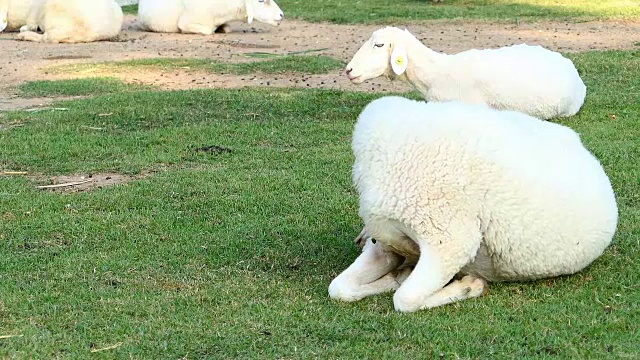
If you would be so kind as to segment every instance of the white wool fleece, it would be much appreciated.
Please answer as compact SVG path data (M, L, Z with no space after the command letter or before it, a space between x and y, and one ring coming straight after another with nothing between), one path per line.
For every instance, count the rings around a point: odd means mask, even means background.
M14 31L25 25L30 7L34 0L0 0L0 32L4 31Z
M230 32L229 21L243 21L250 24L255 20L277 26L284 18L283 12L274 0L140 0L138 15L144 29L155 32L169 32L196 33L208 35L218 32Z
M392 27L387 27L374 32L369 40L364 43L346 67L347 76L355 84L384 75L394 79L398 78L408 81L429 101L447 101L458 100L471 103L488 105L496 109L517 111L543 119L575 115L584 103L586 88L573 63L559 53L541 47L522 44L495 49L471 50L449 55L433 51L424 45L408 31Z
M516 112L494 110L482 105L472 105L459 102L427 103L396 97L385 97L372 102L362 112L355 127L352 146L355 157L353 179L360 196L360 215L372 237L407 258L417 258L422 253L432 260L430 265L420 266L421 256L415 269L395 294L410 294L409 287L428 286L434 292L445 285L457 273L470 274L491 281L530 280L574 273L584 268L601 255L611 241L616 229L618 215L615 197L608 178L598 160L583 146L578 135L567 127L547 122Z
M26 24L20 30L17 39L27 41L58 43L77 43L90 42L110 39L118 35L121 30L123 22L123 14L120 6L114 0L35 0L30 9ZM43 34L36 33L37 28L42 29Z

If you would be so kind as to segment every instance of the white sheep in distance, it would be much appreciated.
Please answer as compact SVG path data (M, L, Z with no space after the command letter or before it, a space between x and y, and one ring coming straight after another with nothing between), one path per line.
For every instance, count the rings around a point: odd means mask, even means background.
M345 71L350 80L356 84L384 75L392 79L400 78L409 82L429 101L446 101L459 100L464 102L485 104L496 109L517 111L543 119L575 115L583 104L586 94L586 88L571 60L540 46L530 46L525 44L503 47L498 49L470 50L451 55L440 53L429 49L408 31L393 27L387 27L376 31L372 35L357 52L346 67Z
M57 43L73 43L90 42L109 39L118 35L122 27L123 21L123 14L120 6L114 0L35 0L29 12L27 24L22 27L17 37L18 40ZM44 33L42 34L35 32L39 27Z
M616 201L610 182L600 163L582 144L578 134L566 127L516 112L495 110L485 106L454 101L428 103L397 97L384 97L370 103L361 113L355 127L352 144L354 154L353 179L360 196L359 214L372 237L367 239L362 252L353 264L333 280L329 287L330 297L345 301L353 301L382 292L396 290L393 300L396 311L410 312L434 307L482 295L487 289L487 281L524 281L575 273L584 268L601 255L611 241L616 229L618 216ZM457 275L465 275L462 279L448 283Z
M187 33L195 33L209 35L215 32L226 33L232 31L228 24L232 21L245 21L250 24L255 20L277 26L284 18L284 14L275 1L271 0L140 0L139 5L138 16L144 29L152 32Z
M0 32L5 31L14 31L19 29L26 24L28 13L33 0L0 0Z

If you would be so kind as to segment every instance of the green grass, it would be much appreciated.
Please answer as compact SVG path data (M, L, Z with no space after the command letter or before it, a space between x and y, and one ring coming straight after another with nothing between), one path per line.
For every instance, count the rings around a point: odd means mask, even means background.
M272 56L269 60L227 63L208 59L155 58L151 59L141 59L113 62L92 63L63 65L50 68L54 73L103 73L123 71L129 71L141 68L168 70L205 71L213 73L234 74L239 75L257 73L269 74L288 73L321 74L340 69L345 65L342 61L326 56L304 55L291 55L283 56L260 53L253 53L249 56Z
M138 5L125 5L127 6L122 6L123 13L131 15L137 15L138 11Z
M147 89L151 89L154 87L123 83L120 79L114 78L84 78L80 79L57 80L53 81L48 80L27 82L19 86L22 95L28 97L55 96L75 96L94 95L138 91Z
M57 103L68 112L7 113L0 121L0 168L47 175L107 171L127 173L152 172L152 176L123 185L83 193L65 194L40 191L25 176L0 176L0 335L23 335L0 340L0 355L9 358L108 358L319 359L496 358L538 359L553 358L638 358L640 258L640 78L637 52L597 52L572 55L589 86L588 100L579 115L561 121L580 132L586 145L600 158L612 180L620 205L620 224L614 243L592 266L577 275L531 283L493 284L487 297L408 315L393 312L391 295L375 296L353 304L331 302L326 293L330 280L351 263L358 253L350 241L362 226L357 215L357 197L350 180L351 161L350 138L356 116L365 104L382 95L321 90L261 89L117 93ZM208 153L194 150L215 144L232 151ZM92 354L90 350L113 346L117 348Z
M352 1L336 0L313 1L297 0L280 0L279 3L287 17L319 22L324 21L339 23L388 23L393 22L404 23L411 21L434 19L478 19L482 20L549 19L576 21L598 19L617 18L640 19L640 0L445 0L441 3L434 4L429 0L365 0Z
M640 19L640 0L445 0L441 3L434 4L429 0L360 0L355 1L333 0L315 1L297 0L279 0L278 3L288 17L317 22L325 21L348 24L401 22L437 19L474 19L483 20L548 19L574 21L582 21L600 19ZM138 9L136 5L122 7L125 13L136 15Z

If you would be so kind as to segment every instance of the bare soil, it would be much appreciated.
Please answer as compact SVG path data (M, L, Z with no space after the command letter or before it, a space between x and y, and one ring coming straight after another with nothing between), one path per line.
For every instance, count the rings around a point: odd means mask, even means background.
M15 86L27 81L93 76L102 76L106 74L54 74L47 71L48 67L63 64L163 57L190 58L205 58L239 62L256 60L244 56L245 53L258 51L285 54L289 52L328 48L317 53L348 61L361 45L379 25L350 25L318 24L287 20L281 26L233 24L233 33L207 36L198 35L149 33L141 31L135 16L127 16L123 32L115 41L84 44L46 44L14 41L15 33L0 33L0 79L0 111L44 105L50 102L49 98L27 99L21 97ZM618 21L605 21L574 23L549 21L510 23L494 23L475 21L425 21L407 26L425 44L438 51L454 53L473 48L496 47L519 43L538 44L557 51L568 52L614 49L640 49L640 22ZM163 89L216 88L233 88L249 86L302 87L344 89L363 91L399 91L409 89L405 83L377 79L358 86L352 85L339 71L322 75L289 74L267 75L224 75L182 70L170 71L142 69L134 72L110 74L132 83L155 85Z
M0 117L3 111L26 108L40 111L55 98L23 98L15 87L26 81L59 79L92 76L116 76L130 83L154 85L163 89L232 88L250 86L299 87L341 89L360 91L400 91L410 89L407 84L380 79L373 80L359 86L352 85L340 71L322 75L287 74L269 75L225 75L183 70L168 71L144 69L113 74L56 74L48 71L48 67L66 64L164 57L187 58L207 58L234 62L255 61L243 54L257 51L281 54L297 51L327 49L315 53L334 57L347 62L362 44L379 25L346 25L318 24L287 20L280 26L233 24L233 33L208 36L179 34L160 34L141 31L134 16L127 16L123 33L114 41L83 44L46 44L14 41L15 33L0 33L0 87ZM562 52L617 49L640 49L640 22L620 22L606 21L575 23L545 21L514 24L471 21L425 21L408 25L409 30L434 50L450 53L454 53L473 48L490 48L520 43L537 44ZM63 186L44 188L43 190L63 192L79 192L130 181L138 177L116 174L78 174L69 176L49 177L28 176L39 186L67 184Z
M126 175L114 173L100 173L98 174L79 174L48 177L34 176L30 177L34 182L38 184L37 186L44 191L49 191L67 193L74 193L97 189L104 187L120 184L145 177L147 175Z

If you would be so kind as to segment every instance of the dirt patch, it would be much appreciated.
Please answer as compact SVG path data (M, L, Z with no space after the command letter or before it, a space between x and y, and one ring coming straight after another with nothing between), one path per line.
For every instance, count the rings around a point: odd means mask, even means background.
M68 193L73 193L91 190L122 184L127 182L145 177L147 175L138 175L136 176L113 173L100 173L98 174L90 174L82 175L82 174L58 176L46 178L34 178L33 180L38 183L37 187L45 191Z
M79 63L165 57L180 58L208 58L223 61L243 62L257 60L246 57L246 53L258 51L281 54L327 48L316 53L348 61L361 45L379 25L355 25L315 24L298 21L286 21L279 27L264 25L233 24L234 33L209 35L161 34L141 31L135 17L127 16L123 32L115 41L84 44L45 44L13 41L14 33L0 33L0 53L5 54L0 60L0 111L31 106L35 99L21 100L15 86L26 81L95 76L99 74L53 74L46 71L49 66ZM438 51L454 53L473 48L490 48L520 43L537 44L562 52L577 52L591 50L626 49L640 49L640 21L602 21L575 23L551 21L509 23L493 23L477 21L423 21L406 26L425 44ZM111 74L131 83L155 85L163 89L220 88L233 88L249 86L276 86L342 89L358 91L402 91L410 89L406 84L379 79L357 86L352 85L339 71L323 75L296 75L288 74L243 76L180 71L142 70Z

